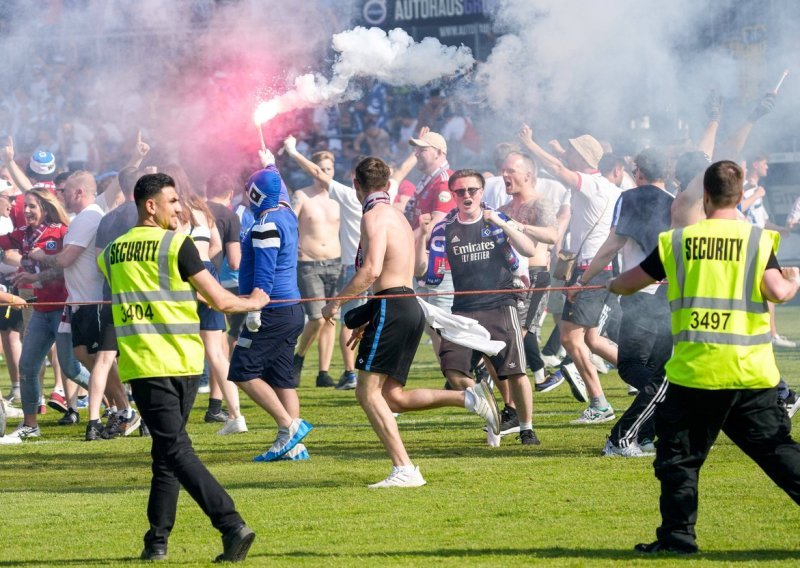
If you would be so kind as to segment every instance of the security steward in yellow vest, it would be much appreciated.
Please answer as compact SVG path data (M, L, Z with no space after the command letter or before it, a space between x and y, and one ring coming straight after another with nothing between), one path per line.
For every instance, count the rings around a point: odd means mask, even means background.
M660 234L658 248L644 262L607 283L611 292L627 295L666 277L672 317L673 356L665 367L669 384L665 400L657 407L655 475L661 482L660 508L662 519L655 542L636 545L635 550L646 553L669 552L690 554L697 552L695 525L697 516L699 471L721 430L768 474L796 503L800 504L800 446L790 438L791 423L784 408L778 404L777 386L779 377L771 345L770 321L766 300L779 303L793 299L800 285L800 271L797 267L781 268L775 256L780 239L777 233L757 228L742 220L736 206L742 198L744 173L735 162L723 161L712 164L704 174L704 207L708 219L690 226Z
M147 512L150 528L145 535L142 560L162 560L166 558L168 539L175 522L179 490L183 486L211 520L214 527L222 533L223 551L216 561L239 561L244 559L255 536L236 510L233 501L196 455L185 428L198 388L198 379L203 370L204 349L199 334L196 292L200 292L210 305L219 311L230 313L260 310L270 299L260 288L245 297L238 297L226 291L205 268L191 239L176 231L181 206L172 177L162 174L150 174L139 178L133 193L139 216L138 224L127 233L110 243L98 257L98 265L109 283L112 293L112 309L118 345L120 378L130 385L139 410L151 433L152 443L153 474Z

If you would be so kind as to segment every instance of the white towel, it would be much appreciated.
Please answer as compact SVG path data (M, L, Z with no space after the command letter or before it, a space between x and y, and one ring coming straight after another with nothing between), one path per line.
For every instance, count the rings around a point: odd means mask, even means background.
M453 314L426 302L422 298L416 297L424 312L426 323L434 329L439 331L442 337L453 343L476 350L490 356L495 355L505 348L506 344L504 341L492 340L489 332L474 319Z

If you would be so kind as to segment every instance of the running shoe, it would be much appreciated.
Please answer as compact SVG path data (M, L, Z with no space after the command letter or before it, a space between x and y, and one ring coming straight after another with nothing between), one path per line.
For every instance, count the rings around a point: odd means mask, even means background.
M32 438L36 438L41 436L40 429L38 425L32 427L28 426L21 422L16 429L7 436L10 437L14 437L22 439Z
M316 379L316 386L323 388L335 387L336 384L330 375L326 372L320 371Z
M466 389L473 395L474 405L473 412L485 419L488 428L496 435L500 435L500 420L498 408L496 400L491 390L486 381L484 381Z
M267 462L276 460L288 452L298 444L314 428L311 424L304 420L300 419L294 419L289 428L279 428L277 437L273 444L268 451L254 457L252 461L261 462Z
M500 415L500 419L501 423L500 428L500 436L504 436L513 433L517 433L520 431L519 420L515 409L506 405Z
M587 403L589 400L586 386L574 363L562 365L560 371L570 386L571 391L575 399L581 402Z
M559 370L546 377L545 381L541 383L535 384L535 391L541 393L546 393L551 391L555 389L561 385L565 381L564 376L560 370Z
M76 424L80 422L80 417L77 411L69 407L68 409L63 415L57 422L58 425L67 426Z
M571 421L570 424L577 425L582 425L599 424L615 420L615 416L613 408L609 405L606 409L602 410L596 409L589 407L585 410L579 418Z
M388 477L382 481L369 485L369 489L383 488L406 487L419 487L425 485L426 483L419 470L418 466L411 468L400 468L394 465Z
M521 443L523 445L540 445L541 443L533 430L521 430L517 438Z
M213 413L209 410L206 410L204 417L204 421L207 423L226 423L229 419L229 415L223 410L218 411L220 412Z
M244 415L240 415L240 416L234 419L229 419L221 429L217 431L217 435L226 435L238 433L244 433L248 431Z
M355 371L344 371L335 387L337 391L338 390L351 390L356 388L357 384L357 377Z
M612 442L610 438L608 438L600 456L613 457L617 456L621 457L632 458L651 457L655 455L653 452L645 452L639 445L635 443L622 447Z
M61 394L53 390L50 395L47 404L52 409L63 413L67 412L69 408L65 397Z
M298 443L294 448L282 456L279 460L284 461L294 461L309 460L310 456L308 451L306 447L302 443Z
M86 441L95 441L102 438L103 426L102 422L99 420L90 420L87 425L86 429L85 438Z

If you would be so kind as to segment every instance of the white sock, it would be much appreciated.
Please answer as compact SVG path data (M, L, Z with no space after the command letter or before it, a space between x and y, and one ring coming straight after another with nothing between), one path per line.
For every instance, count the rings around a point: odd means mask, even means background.
M525 422L527 423L520 422L519 427L520 427L520 431L527 430L532 430L532 422Z
M55 392L63 396L65 395L65 393L64 389L60 387L56 387L55 389L54 387L54 392Z
M475 403L476 401L474 392L471 386L465 390L465 409L471 412L475 412Z
M535 384L541 384L545 382L545 377L544 370L543 368L533 372L534 380Z

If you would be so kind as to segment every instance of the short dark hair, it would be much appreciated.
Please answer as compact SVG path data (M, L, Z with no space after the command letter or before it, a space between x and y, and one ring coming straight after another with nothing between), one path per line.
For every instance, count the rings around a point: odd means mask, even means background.
M206 183L205 193L207 199L220 198L225 197L230 193L235 191L237 186L234 181L229 175L222 173L218 173L211 176Z
M388 165L382 159L375 157L367 157L358 163L354 171L354 178L360 186L362 191L368 192L387 189L391 173Z
M652 182L663 181L665 178L666 164L667 160L666 156L660 149L650 147L644 150L637 155L634 159L636 166L645 180Z
M736 206L740 199L743 191L744 177L744 171L736 162L726 160L713 163L706 169L703 180L704 190L708 195L712 205L716 207L727 208Z
M134 198L137 208L141 208L146 201L156 196L166 187L175 187L175 180L170 176L164 173L144 174L136 183L134 190Z
M612 153L604 153L598 164L598 168L602 175L605 176L609 174L617 167L624 167L625 163L623 158Z
M470 177L474 177L478 179L482 190L485 186L485 179L483 175L478 171L473 169L461 169L454 172L450 177L448 181L448 188L452 191L454 183L458 180L463 178Z
M761 161L769 161L769 156L767 153L759 151L752 154L748 156L746 162L747 166L751 166L755 163Z

